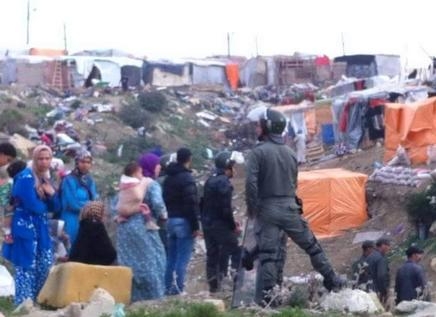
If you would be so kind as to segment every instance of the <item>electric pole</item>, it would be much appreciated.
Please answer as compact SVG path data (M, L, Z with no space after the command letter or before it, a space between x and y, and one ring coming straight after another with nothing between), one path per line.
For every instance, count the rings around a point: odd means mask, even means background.
M343 54L345 57L345 46L344 35L342 31L341 33L341 37L342 47Z
M227 32L227 53L229 59L231 57L230 46L230 32Z
M67 46L67 33L66 22L63 23L63 27L64 43L64 48L66 55L68 51Z
M27 0L27 18L26 41L27 46L29 45L30 41L30 0Z

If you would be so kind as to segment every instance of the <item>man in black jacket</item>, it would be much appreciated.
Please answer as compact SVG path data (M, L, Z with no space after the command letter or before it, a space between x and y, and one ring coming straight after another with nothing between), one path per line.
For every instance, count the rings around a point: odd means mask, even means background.
M369 266L369 271L372 282L369 286L372 290L376 292L382 304L386 304L390 280L389 266L388 261L386 255L389 252L391 244L389 239L384 238L380 238L376 243L376 248L367 258L367 262Z
M210 293L221 291L221 284L222 280L227 273L229 259L231 256L232 268L236 270L238 266L240 255L240 248L238 244L238 234L240 234L240 227L234 220L232 208L232 199L233 187L230 181L234 173L234 167L235 161L231 159L231 152L224 151L218 154L215 159L216 173L209 178L205 183L203 201L201 215L201 219L207 253L206 268L206 272Z
M424 251L416 246L412 246L407 249L406 253L407 257L407 261L401 266L397 272L396 277L395 291L396 293L396 302L397 304L404 300L409 301L414 299L418 299L418 297L423 295L426 284L426 280L423 268L419 264L422 258Z
M358 260L353 263L352 268L352 272L353 274L352 279L354 282L356 288L368 291L372 288L369 285L371 277L370 278L369 266L367 262L367 259L374 249L375 245L373 241L367 240L362 243L362 255Z
M168 212L167 234L168 240L168 249L167 264L165 276L166 295L173 295L182 293L184 289L184 284L187 266L191 257L195 238L198 234L199 230L199 225L198 221L199 209L197 190L194 178L191 174L190 168L192 160L192 154L190 150L186 148L180 148L177 152L177 162L169 164L166 171L167 176L163 183L163 196ZM174 280L174 272L176 276Z

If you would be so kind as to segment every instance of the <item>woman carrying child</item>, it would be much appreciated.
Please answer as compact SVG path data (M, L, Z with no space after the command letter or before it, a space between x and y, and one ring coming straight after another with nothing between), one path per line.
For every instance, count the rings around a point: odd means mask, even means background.
M121 178L117 209L117 248L118 263L129 267L133 270L132 293L132 301L158 299L164 297L164 278L166 263L165 251L157 229L152 219L166 218L166 209L163 200L160 185L152 179L142 175L143 171L139 163L133 162L125 167L124 174ZM145 154L141 159L154 161L156 156L152 154ZM157 165L160 160L157 156Z

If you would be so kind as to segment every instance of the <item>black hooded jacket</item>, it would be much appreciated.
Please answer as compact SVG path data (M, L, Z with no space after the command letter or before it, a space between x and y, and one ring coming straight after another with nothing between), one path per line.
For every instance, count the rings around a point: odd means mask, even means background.
M205 226L212 226L217 223L222 223L227 225L229 229L234 230L236 227L233 215L232 206L232 199L233 187L228 177L225 175L223 170L217 170L217 174L210 177L206 182L204 188L203 204L201 213L202 223Z
M198 216L199 214L199 207L197 189L195 182L190 170L179 163L171 163L166 170L167 175L163 183L163 196L167 209L169 218L184 218L188 220L191 226L192 231L196 231L199 230Z

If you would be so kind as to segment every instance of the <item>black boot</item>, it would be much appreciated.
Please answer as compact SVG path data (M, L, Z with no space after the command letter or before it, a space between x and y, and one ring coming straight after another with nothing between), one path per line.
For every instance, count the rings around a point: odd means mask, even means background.
M346 281L344 280L339 276L335 273L334 272L324 277L323 285L328 291L332 291L336 292L340 290L346 286Z
M254 263L257 252L249 251L248 249L244 248L243 248L241 256L241 261L242 267L246 269L247 271L251 271L254 267Z

